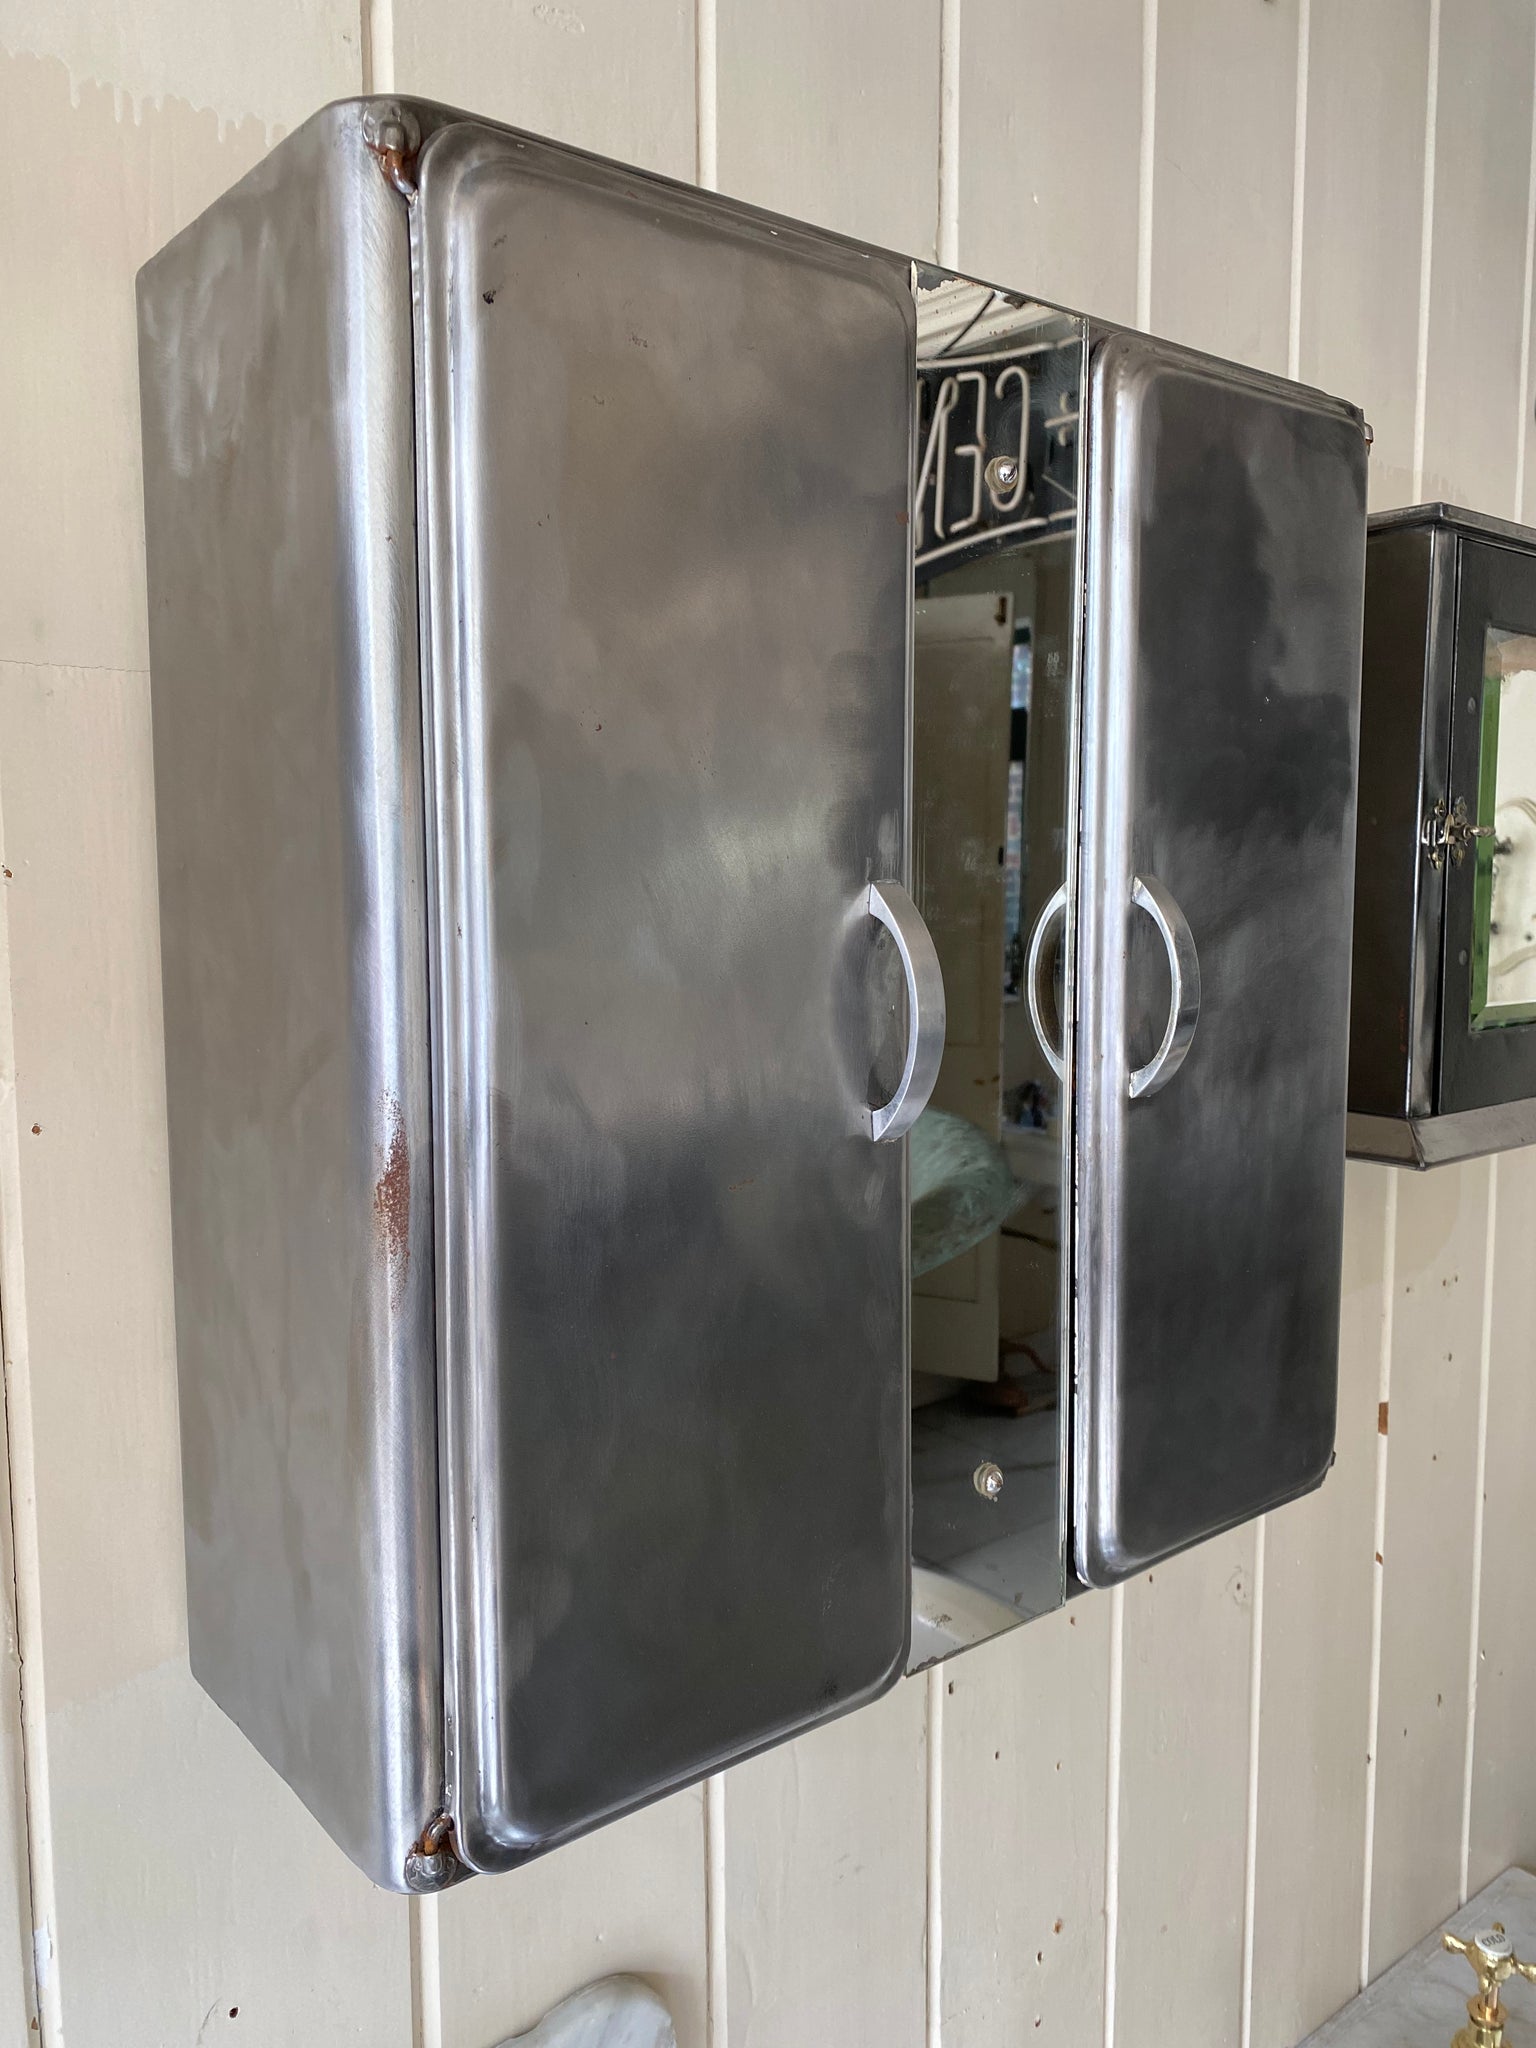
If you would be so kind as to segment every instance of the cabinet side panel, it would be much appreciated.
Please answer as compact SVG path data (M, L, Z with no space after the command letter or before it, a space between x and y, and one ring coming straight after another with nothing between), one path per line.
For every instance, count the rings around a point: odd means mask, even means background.
M1411 1055L1420 1028L1415 1012L1415 925L1421 855L1418 842L1433 537L1427 529L1376 533L1368 542L1363 644L1355 915L1350 1016L1349 1107L1356 1114L1404 1116L1409 1108Z
M313 120L147 266L140 279L141 372L172 1205L191 1660L197 1676L371 1877L399 1887L405 1850L441 1797L441 1640L437 1553L423 843L414 564L410 277L405 211L361 141L355 104Z

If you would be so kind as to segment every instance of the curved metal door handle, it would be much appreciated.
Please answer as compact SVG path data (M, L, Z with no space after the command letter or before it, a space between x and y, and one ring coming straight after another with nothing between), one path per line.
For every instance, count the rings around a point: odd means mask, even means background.
M931 935L908 892L894 880L870 883L867 898L868 913L891 933L903 964L908 998L908 1041L903 1073L887 1104L867 1111L869 1134L874 1141L893 1140L906 1134L926 1106L936 1082L944 1050L946 1014L942 973Z
M1062 884L1057 887L1039 916L1029 942L1025 973L1025 990L1030 1019L1036 1036L1057 1079L1066 1078L1062 1050L1052 1041L1045 1018L1039 991L1039 973L1048 933L1064 916L1066 905L1066 886Z
M1130 1099L1145 1099L1173 1079L1191 1047L1199 1015L1201 992L1198 957L1190 928L1172 894L1154 877L1133 877L1131 901L1153 919L1167 951L1171 988L1169 1014L1161 1044L1151 1060L1129 1076Z

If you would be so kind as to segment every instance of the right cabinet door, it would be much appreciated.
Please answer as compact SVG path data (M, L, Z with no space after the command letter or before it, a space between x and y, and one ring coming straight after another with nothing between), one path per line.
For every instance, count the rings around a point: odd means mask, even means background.
M1072 1500L1075 1567L1087 1584L1109 1583L1316 1485L1331 1460L1335 1417L1367 442L1359 415L1343 403L1137 335L1114 332L1096 346L1091 375L1078 917L1074 1262L1076 1391Z

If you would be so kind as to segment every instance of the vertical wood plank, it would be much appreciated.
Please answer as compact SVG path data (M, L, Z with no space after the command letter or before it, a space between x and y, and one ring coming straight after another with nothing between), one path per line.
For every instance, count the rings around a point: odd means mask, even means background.
M1052 0L965 0L962 16L960 152L961 267L978 276L1110 319L1133 322L1135 314L1142 54L1135 16L1124 0L1081 0L1072 10L1070 36L1061 44L1062 15Z
M1116 1976L1116 2038L1226 2047L1241 2034L1256 1538L1253 1526L1229 1533L1127 1585L1124 1597ZM1283 370L1289 336L1297 3L1234 8L1213 0L1158 0L1150 207L1143 191L1151 323L1155 330L1237 359Z
M1358 1988L1360 1898L1364 1875L1363 1811L1370 1676L1374 1504L1385 1226L1390 1169L1351 1164L1347 1176L1336 1465L1319 1491L1268 1516L1266 1536L1250 2048L1290 2048L1350 1998Z
M1374 1509L1388 1171L1352 1165L1347 1176L1337 1464L1319 1493L1268 1519L1254 1864L1255 1884L1249 2039L1253 2048L1288 2048L1358 1990L1374 1590ZM1388 505L1411 499L1417 351L1425 98L1429 60L1430 0L1311 0L1308 19L1307 100L1296 317L1297 375L1361 402L1376 431L1369 478L1373 504Z
M998 2042L1098 2040L1103 2026L1104 1928L1103 1912L1110 1600L1088 1595L1061 1612L951 1661L947 1667L943 1749L944 1847L941 1878L944 1904L942 2030L943 2048L991 2048Z
M1153 214L1151 324L1156 332L1244 363L1283 371L1288 330L1297 19L1297 0L1231 5L1225 0L1159 0Z
M729 2039L732 2048L804 2048L811 2042L836 2042L839 2048L923 2048L925 2003L926 1721L924 1684L904 1680L879 1702L731 1770L725 1785Z
M171 64L182 33L190 75L227 118L193 108L167 71L152 105L75 78L50 55L0 58L12 231L3 319L9 375L0 391L0 433L12 464L0 630L0 762L20 1160L3 1227L25 1277L30 1398L42 1653L26 1670L30 1698L46 1697L48 1776L32 1786L34 1820L51 1848L56 1921L41 1928L37 1947L72 2040L145 2048L237 2025L275 2045L331 2035L403 2044L410 2039L405 1903L374 1892L193 1683L186 1662L164 1155L165 1145L141 538L133 274L137 264L262 153L271 122L355 85L357 9L313 6L289 37L279 105L251 101L276 68L259 60L241 77L242 32L209 42L195 9L125 8L112 18L143 62ZM79 35L111 35L104 11L57 11L59 40L76 61L94 62ZM46 50L50 10L37 8L27 31Z
M395 87L681 179L693 178L696 158L694 9L691 0L518 0L514 4L478 4L467 0L394 0Z
M1536 1581L1531 1568L1532 1473L1536 1431L1536 1258L1532 1257L1533 1222L1536 1218L1536 1148L1505 1153L1498 1161L1482 1569L1468 1881L1473 1893L1510 1865L1536 1865L1536 1744L1532 1738L1532 1701L1536 1699Z
M832 8L817 0L718 0L719 176L720 188L734 196L892 248L933 259L937 248L940 13L936 0L843 0Z
M1529 188L1533 64L1536 30L1528 0L1458 0L1442 7L1433 204L1431 284L1426 375L1423 497L1448 499L1506 517L1513 503L1518 441L1516 423L1524 315L1524 251Z
M1470 1578L1477 1442L1477 1400L1488 1181L1486 1161L1403 1176L1399 1186L1391 1373L1375 1824L1369 1960L1373 1977L1458 1905L1467 1683Z
M212 2013L239 2007L262 2042L302 2044L320 2027L386 2044L409 2040L405 1902L374 1891L193 1681L186 1663L165 1174L147 677L9 664L0 667L0 771L21 1158L19 1220L25 1261L48 1711L49 1807L58 1918L52 1941L66 2027L78 2041L155 2048L168 2038L194 2039Z
M438 1909L442 1988L442 2048L482 2048L528 2029L559 2000L597 1978L622 1971L642 1977L665 1999L675 2024L679 2048L706 2048L705 1987L700 1955L704 1916L703 1789L693 1788L514 1872L460 1886L441 1897Z
M1311 0L1298 376L1361 404L1374 431L1369 474L1372 506L1379 509L1411 502L1420 266L1425 101L1429 56L1430 0Z
M1400 1192L1384 1579L1373 1885L1369 1908L1371 1974L1392 1961L1458 1902L1461 1876L1462 1796L1469 1711L1468 1639L1479 1445L1477 1426L1489 1171L1486 1161L1405 1180ZM1519 453L1514 424L1520 386L1536 20L1525 0L1473 0L1440 10L1423 396L1422 494L1502 512L1513 502Z
M1156 1568L1125 1588L1117 1976L1117 2040L1207 2048L1229 2048L1239 2038L1248 1765L1248 1707L1252 1628L1254 1532L1250 1524Z

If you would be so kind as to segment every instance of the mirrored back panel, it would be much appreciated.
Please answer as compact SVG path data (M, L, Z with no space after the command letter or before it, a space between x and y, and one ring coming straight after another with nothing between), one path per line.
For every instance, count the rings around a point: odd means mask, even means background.
M914 578L911 887L943 965L947 1020L943 1060L929 1105L911 1132L914 1668L1061 1604L1065 1589L1063 1359L1069 1359L1068 1216L1062 1200L1071 1106L1063 1075L1067 914L1075 800L1085 321L980 283L918 270L918 464L913 513Z

